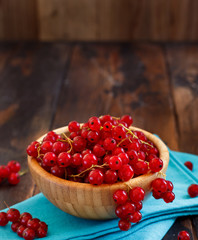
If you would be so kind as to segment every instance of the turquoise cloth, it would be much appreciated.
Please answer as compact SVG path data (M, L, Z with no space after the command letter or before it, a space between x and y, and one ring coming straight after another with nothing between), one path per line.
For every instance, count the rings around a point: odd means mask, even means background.
M187 193L188 186L193 183L198 183L197 172L198 174L198 156L185 153L170 151L170 163L167 172L167 179L172 181L174 184L174 190L176 197L175 202L167 204L162 201L164 200L155 200L153 197L149 196L145 202L142 211L143 219L139 224L134 224L130 230L126 232L121 232L117 226L118 222L118 219L112 220L100 221L80 219L63 212L57 208L46 199L43 194L39 194L29 199L15 205L14 206L22 212L30 212L34 217L46 222L49 226L48 234L45 240L63 240L104 239L104 240L111 239L128 239L161 240L178 216L198 215L198 198L190 198ZM22 239L16 235L18 234L12 232L10 228L10 223L5 227L0 227L0 239L7 240L13 240ZM183 163L186 161L191 161L195 167L192 172L186 168Z

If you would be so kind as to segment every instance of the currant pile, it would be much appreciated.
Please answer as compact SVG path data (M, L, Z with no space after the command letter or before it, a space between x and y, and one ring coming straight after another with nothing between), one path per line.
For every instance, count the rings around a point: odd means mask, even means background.
M133 122L133 120L130 116L126 115L120 118L116 118L109 115L99 117L91 117L88 122L81 125L75 121L70 122L68 126L69 134L64 133L59 135L52 131L45 136L41 143L36 141L31 143L26 150L28 154L36 159L45 170L60 178L64 178L68 180L94 184L95 185L99 185L103 183L112 184L119 181L127 181L134 177L151 172L159 172L163 167L163 161L159 158L159 154L158 150L151 141L149 141L142 131L133 131L129 128Z
M26 212L25 212L21 214L20 213L17 209L11 208L6 212L8 213L2 212L0 212L0 226L5 226L10 222L12 223L11 226L12 231L16 232L18 235L18 236L22 237L26 240L31 240L35 238L35 237L42 238L46 236L47 235L48 227L46 223L41 221L37 218L32 218L32 216L30 213Z
M3 180L7 179L10 184L13 185L17 185L20 181L20 176L19 172L21 167L19 162L13 160L7 163L9 164L6 165L0 165L0 184Z

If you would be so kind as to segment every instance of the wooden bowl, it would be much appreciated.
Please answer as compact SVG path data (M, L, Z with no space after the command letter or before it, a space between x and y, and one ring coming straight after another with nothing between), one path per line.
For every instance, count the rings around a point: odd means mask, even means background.
M113 184L103 184L99 186L96 186L89 184L70 181L59 178L51 174L44 170L34 158L28 156L28 163L31 174L36 183L40 190L46 197L49 201L62 210L72 215L83 218L90 219L109 219L116 218L115 211L116 206L113 200L112 196L116 189L122 189L127 190L127 186L125 183L121 182ZM152 134L139 128L131 127L132 130L138 130L143 132L149 140L151 140L159 150L159 156L163 161L164 165L163 166L162 172L165 173L167 169L169 161L169 153L167 148L165 144L158 138ZM151 182L156 178L162 176L158 173L149 173L132 179L127 182L132 188L138 186L143 188L147 195L151 190ZM64 132L68 132L68 127L64 127L54 130L54 131L59 134ZM45 135L37 140L41 142Z

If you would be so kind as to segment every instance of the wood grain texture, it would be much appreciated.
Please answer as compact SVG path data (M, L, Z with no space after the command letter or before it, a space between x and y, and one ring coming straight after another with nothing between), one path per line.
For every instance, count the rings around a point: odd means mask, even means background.
M38 39L38 30L37 26L38 22L37 17L37 8L36 1L34 0L19 0L15 1L11 0L1 0L0 5L0 17L1 21L0 26L0 34L1 40L34 40Z
M10 160L14 159L20 162L23 169L27 168L26 153L26 148L28 144L42 134L49 130L53 114L53 109L56 103L56 98L59 92L62 81L64 69L67 62L70 49L67 44L36 44L20 45L19 43L18 47L10 57L5 47L0 48L0 60L2 55L6 56L4 61L0 61L0 72L1 76L0 81L1 86L0 91L1 98L0 105L0 114L1 118L0 123L0 163L5 164ZM0 186L0 202L6 201L10 205L21 201L32 196L34 189L34 184L29 173L22 177L21 183L14 187L5 183ZM5 207L3 204L0 204L1 209Z
M182 151L190 152L198 155L198 149L196 145L192 144L192 142L198 142L198 113L197 109L198 103L198 48L196 45L192 45L192 46L180 44L181 45L176 45L167 47L167 54L168 62L170 69L170 75L173 87L173 93L176 110L179 129L179 146Z
M38 0L0 0L0 40L35 40L52 41L56 40L81 41L130 41L135 40L166 41L198 41L198 16L197 14L198 4L197 0L115 0Z

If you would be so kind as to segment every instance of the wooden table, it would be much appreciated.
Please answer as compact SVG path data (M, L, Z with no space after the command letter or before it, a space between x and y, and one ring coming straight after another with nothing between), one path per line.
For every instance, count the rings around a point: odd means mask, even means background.
M92 115L100 116L108 113L119 117L123 114L131 114L134 119L134 125L156 133L166 142L171 149L198 154L198 44L158 44L142 43L138 44L88 43L0 43L0 50L0 163L4 164L13 159L17 160L22 164L23 168L27 168L26 155L26 146L41 135L52 129L62 126L67 125L70 120L85 121ZM29 173L22 177L20 184L14 187L4 184L0 185L0 208L4 209L3 200L12 205L39 193ZM185 229L191 232L192 239L198 239L198 217L179 218L164 238L164 240L176 239L178 231Z

